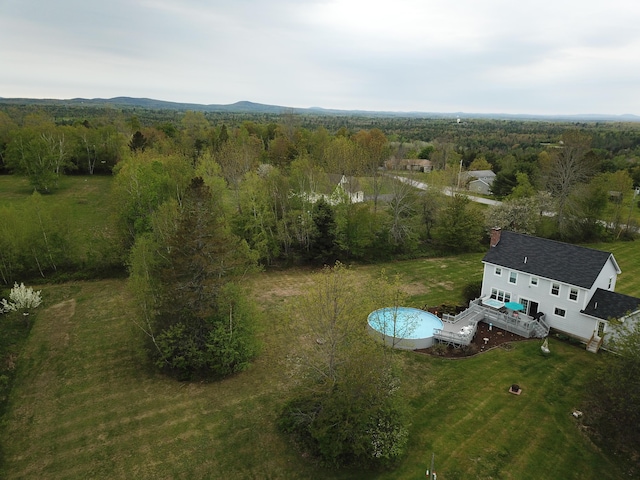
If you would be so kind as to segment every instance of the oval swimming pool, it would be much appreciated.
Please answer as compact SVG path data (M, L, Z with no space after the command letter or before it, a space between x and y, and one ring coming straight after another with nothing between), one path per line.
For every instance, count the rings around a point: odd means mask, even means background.
M431 347L433 343L434 329L443 329L443 323L438 317L429 312L409 307L390 307L376 310L368 315L368 326L370 333L381 338L385 344L404 349L418 349Z

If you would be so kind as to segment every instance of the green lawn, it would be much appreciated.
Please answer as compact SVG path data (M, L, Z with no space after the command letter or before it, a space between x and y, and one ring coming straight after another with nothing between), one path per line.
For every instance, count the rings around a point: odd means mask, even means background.
M71 227L80 230L87 230L93 228L104 228L111 213L109 196L113 177L109 176L62 176L59 187L54 193L41 196L45 203L55 209L58 208L68 214ZM10 175L0 175L0 204L13 204L18 205L23 202L33 193L33 189L25 177Z
M275 428L275 420L295 380L288 375L287 355L292 341L286 310L288 302L311 282L309 269L269 270L248 280L247 285L264 309L259 331L263 351L248 371L217 383L180 383L160 375L147 365L142 347L143 335L131 322L133 302L122 279L43 286L45 304L34 318L34 325L19 357L14 350L9 358L16 364L16 379L0 429L0 479L45 478L171 479L175 478L276 479L403 479L422 478L434 452L439 480L479 478L529 479L616 479L624 476L619 466L594 447L569 412L580 407L583 386L603 354L591 355L582 348L552 341L550 358L539 355L539 341L519 342L511 350L497 349L470 359L446 360L400 351L403 385L410 404L411 425L409 451L397 469L388 472L326 471L301 456ZM462 286L482 278L482 253L448 257L401 261L384 264L387 275L400 274L412 307L462 302ZM111 177L66 177L58 193L43 197L50 203L68 206L76 229L98 227L109 214L108 199ZM592 245L614 253L623 271L615 291L640 297L640 250L635 242ZM0 203L24 201L32 191L24 179L0 175ZM382 265L353 267L361 278L379 274ZM524 388L520 397L506 391L514 381Z
M628 242L602 243L588 245L589 247L597 249L612 252L622 272L618 277L615 292L637 297L640 297L640 244L636 241L630 241Z
M216 383L181 383L158 374L148 367L141 349L142 338L129 319L132 302L122 279L49 286L44 291L45 306L39 313L18 365L17 379L2 429L3 464L0 478L134 478L317 479L350 478L404 479L421 478L434 452L439 479L497 478L620 479L620 468L597 451L569 413L580 405L582 386L602 355L591 355L581 348L552 341L550 358L539 355L539 341L517 343L511 350L497 349L471 359L447 360L399 351L404 389L410 403L411 428L409 452L397 469L388 472L326 471L301 456L273 425L294 380L288 376L287 360L290 338L285 308L290 299L304 290L310 279L310 270L291 270L259 274L249 284L266 311L259 328L263 350L249 371ZM421 298L445 299L453 290L430 288L433 278L452 279L453 259L418 263L414 271L406 261L393 264L399 270L416 276L409 282L428 291ZM521 385L524 393L517 397L506 392L513 382ZM374 267L356 269L363 276L377 273ZM476 263L470 255L464 262Z

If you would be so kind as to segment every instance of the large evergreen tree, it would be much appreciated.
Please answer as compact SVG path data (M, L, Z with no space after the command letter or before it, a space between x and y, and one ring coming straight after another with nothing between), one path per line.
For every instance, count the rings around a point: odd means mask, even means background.
M475 251L479 249L483 233L483 215L475 205L472 205L468 197L461 195L456 195L448 200L448 204L440 213L437 224L433 231L433 236L437 246L447 253L457 253Z
M196 373L223 376L244 369L254 352L254 344L251 325L255 314L251 304L234 281L255 266L255 256L244 242L232 234L223 214L221 203L212 199L209 189L200 178L195 178L185 193L176 231L168 243L166 262L159 275L162 290L155 325L156 360L158 365L167 367L183 377L188 377Z
M314 227L314 231L312 235L308 252L308 258L313 262L321 265L331 264L337 260L339 255L339 248L337 244L335 214L331 205L321 198L313 207L312 216Z

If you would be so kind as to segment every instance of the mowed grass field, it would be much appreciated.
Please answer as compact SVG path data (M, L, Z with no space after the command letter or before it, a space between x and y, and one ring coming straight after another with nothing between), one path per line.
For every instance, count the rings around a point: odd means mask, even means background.
M111 208L109 197L113 178L109 176L92 176L65 176L61 177L58 190L51 194L44 194L42 197L45 204L62 209L69 218L70 224L77 228L83 228L104 227L107 219L111 213ZM34 192L27 178L13 175L0 175L0 204L13 204L18 205L23 202Z
M269 479L405 479L422 478L434 452L439 479L499 478L512 479L621 479L623 471L591 443L570 413L580 405L584 385L601 357L581 348L551 340L551 357L541 357L538 340L516 343L509 349L497 349L469 359L447 360L406 352L397 352L402 365L402 382L410 407L411 428L408 453L395 470L385 472L335 471L323 469L304 457L275 429L276 418L295 381L288 373L287 356L293 340L289 334L288 303L312 283L312 271L303 269L261 273L247 283L265 309L258 329L263 350L249 370L231 378L214 383L181 383L156 373L146 362L141 334L131 322L132 302L124 280L84 282L44 287L45 307L40 310L18 365L18 375L2 429L2 465L0 479L36 478L59 479L88 478L157 479L190 478ZM426 298L437 289L429 290L430 280L445 269L435 261L423 266ZM513 382L522 385L523 393L517 397L506 392ZM362 277L378 273L372 267L355 269ZM408 262L392 264L409 272ZM454 258L441 260L455 270ZM418 280L410 288L418 291Z

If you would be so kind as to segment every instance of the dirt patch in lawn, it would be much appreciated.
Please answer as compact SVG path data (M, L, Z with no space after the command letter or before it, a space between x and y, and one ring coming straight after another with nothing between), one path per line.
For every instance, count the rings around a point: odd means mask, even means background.
M417 282L402 284L402 291L407 294L411 296L415 296L429 293L429 288L425 285L421 283Z
M48 337L53 349L66 348L69 344L70 336L70 332L72 325L72 318L75 314L76 306L76 299L69 299L54 305L45 310L47 321L49 325L49 329Z

